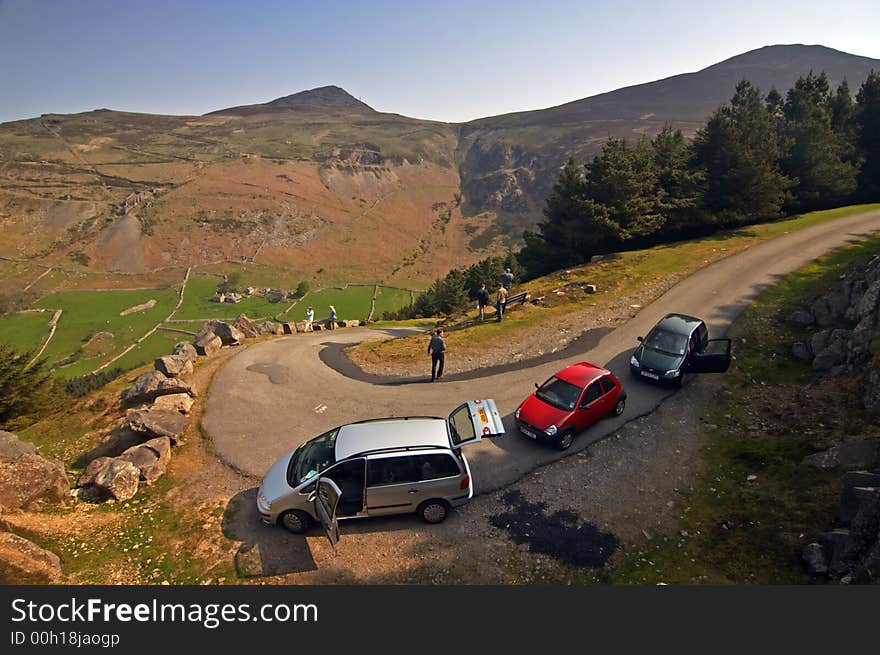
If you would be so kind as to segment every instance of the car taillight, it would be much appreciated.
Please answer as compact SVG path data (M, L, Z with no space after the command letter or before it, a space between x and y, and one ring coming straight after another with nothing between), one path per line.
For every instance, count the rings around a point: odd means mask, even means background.
M470 484L470 477L469 475L465 475L461 482L460 486L460 490L467 490Z

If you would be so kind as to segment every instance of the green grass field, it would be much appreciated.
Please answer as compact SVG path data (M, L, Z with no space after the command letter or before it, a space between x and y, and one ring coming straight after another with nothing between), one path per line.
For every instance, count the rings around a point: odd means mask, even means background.
M189 319L234 318L243 313L252 319L269 318L283 311L289 305L284 301L273 304L260 297L247 297L243 296L241 302L236 304L216 303L211 301L216 291L218 284L222 282L221 278L211 275L193 273L190 277L184 295L184 302L173 318L184 320ZM241 283L242 287L252 284L250 280L245 277Z
M170 354L175 344L181 341L191 342L192 338L184 334L158 330L110 366L112 368L118 367L124 370L129 370L151 362L158 357Z
M305 315L306 307L310 306L314 308L316 320L327 318L330 312L329 305L333 304L337 311L337 319L342 320L362 320L367 318L374 289L372 285L350 286L344 289L327 289L309 293L287 314L289 319L302 320Z
M25 352L39 348L42 341L48 334L50 329L49 324L54 312L48 311L40 313L12 314L0 317L0 342L7 344L19 352Z
M390 311L396 311L410 304L413 299L411 292L401 289L386 287L380 287L378 296L376 302L373 320L382 318L383 312Z
M112 342L108 342L103 352L81 352L76 362L57 370L57 376L68 378L90 372L109 356L122 350L163 320L172 310L176 303L177 289L170 288L128 291L91 291L54 293L40 299L34 306L43 308L63 310L55 335L44 352L50 366L56 365L62 360L76 353L98 332L110 332L113 336ZM158 302L154 307L125 316L119 316L121 311L146 302L153 298Z

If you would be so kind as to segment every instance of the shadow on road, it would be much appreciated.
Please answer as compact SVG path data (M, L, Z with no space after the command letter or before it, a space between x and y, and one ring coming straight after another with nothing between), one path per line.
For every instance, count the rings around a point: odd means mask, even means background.
M312 571L317 569L305 536L292 534L277 526L264 525L256 508L257 488L250 488L235 495L228 503L222 521L222 533L230 539L242 542L235 556L235 565L237 573L242 577L260 577Z

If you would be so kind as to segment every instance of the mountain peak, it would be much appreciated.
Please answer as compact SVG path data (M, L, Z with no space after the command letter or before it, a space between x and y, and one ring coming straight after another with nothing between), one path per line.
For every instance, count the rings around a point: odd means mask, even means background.
M295 93L290 95L281 97L265 103L240 106L220 110L209 113L214 115L221 114L246 115L287 111L298 111L331 110L353 112L375 112L372 108L359 100L340 87L333 85L328 85Z

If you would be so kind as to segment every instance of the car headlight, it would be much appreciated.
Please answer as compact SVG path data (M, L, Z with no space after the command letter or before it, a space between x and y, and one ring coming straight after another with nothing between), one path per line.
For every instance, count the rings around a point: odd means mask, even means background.
M640 363L635 356L631 356L630 365L637 368L640 368Z
M545 431L548 436L553 436L557 433L558 429L556 425L552 425L548 427L546 431Z
M675 370L669 370L665 372L664 376L667 377L677 377L680 373L681 372L677 369L673 369Z
M518 419L519 419L521 410L521 407L518 407L515 412L515 418Z
M259 490L257 499L259 504L268 509L271 509L271 504L265 494Z

